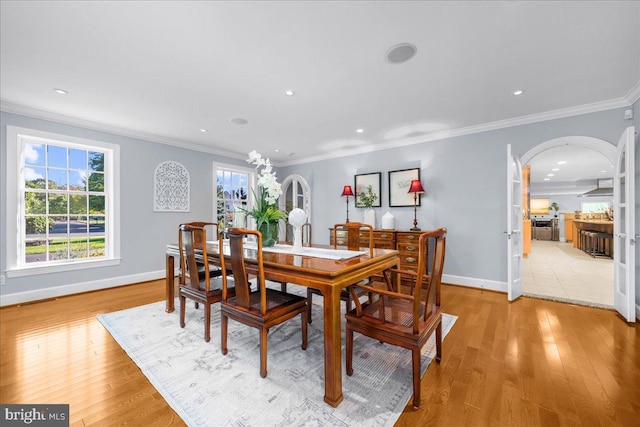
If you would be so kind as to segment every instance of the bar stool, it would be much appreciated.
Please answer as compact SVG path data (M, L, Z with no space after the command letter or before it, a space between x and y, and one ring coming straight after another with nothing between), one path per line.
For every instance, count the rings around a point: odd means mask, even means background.
M592 252L591 256L594 257L598 256L607 257L612 257L612 252L611 250L612 246L613 238L612 234L601 232L595 232L593 237L595 246Z
M593 253L595 249L595 245L596 241L595 236L597 233L594 232L589 230L584 230L583 235L583 251L585 252L593 257Z

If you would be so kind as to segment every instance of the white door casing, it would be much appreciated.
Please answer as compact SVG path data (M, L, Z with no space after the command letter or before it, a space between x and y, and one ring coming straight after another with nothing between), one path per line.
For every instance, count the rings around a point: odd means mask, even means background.
M519 159L512 154L511 147L509 143L507 146L507 214L507 260L508 264L507 271L507 276L508 300L512 301L523 295L523 249L522 216L523 209L522 202L522 167Z
M623 133L618 143L614 177L614 308L629 322L636 322L635 310L635 197L634 186L635 174L634 127L629 127Z

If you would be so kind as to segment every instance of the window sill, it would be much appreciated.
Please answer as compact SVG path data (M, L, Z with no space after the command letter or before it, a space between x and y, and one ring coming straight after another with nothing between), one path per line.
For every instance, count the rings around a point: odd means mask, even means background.
M109 258L111 259L92 260L61 264L52 265L32 266L8 269L6 272L7 278L22 277L36 275L78 270L119 265L121 261L121 258Z

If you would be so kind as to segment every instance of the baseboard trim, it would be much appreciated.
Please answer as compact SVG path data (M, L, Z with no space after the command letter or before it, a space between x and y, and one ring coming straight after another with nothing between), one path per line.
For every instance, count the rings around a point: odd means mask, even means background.
M502 282L468 277L443 274L442 278L442 282L455 285L460 285L470 287L495 291L500 292L507 293L507 282Z
M640 319L640 305L636 304L636 321L637 323Z
M54 287L16 293L0 295L0 307L47 299L75 294L85 292L99 290L141 282L165 278L166 274L165 269L161 270L111 278Z

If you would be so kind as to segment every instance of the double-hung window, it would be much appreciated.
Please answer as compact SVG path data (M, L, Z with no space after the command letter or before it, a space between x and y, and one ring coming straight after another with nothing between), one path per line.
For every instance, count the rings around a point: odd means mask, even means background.
M118 209L118 175L119 149L117 145L7 126L7 150L8 154L7 183L8 216L7 223L7 256L8 276L15 276L91 267L100 264L112 265L118 262L119 246L117 217Z
M241 209L250 209L250 204L253 197L248 195L253 191L254 186L255 174L253 169L239 167L231 165L215 164L214 166L216 181L215 213L216 219L221 229L227 226L248 227L245 217Z

